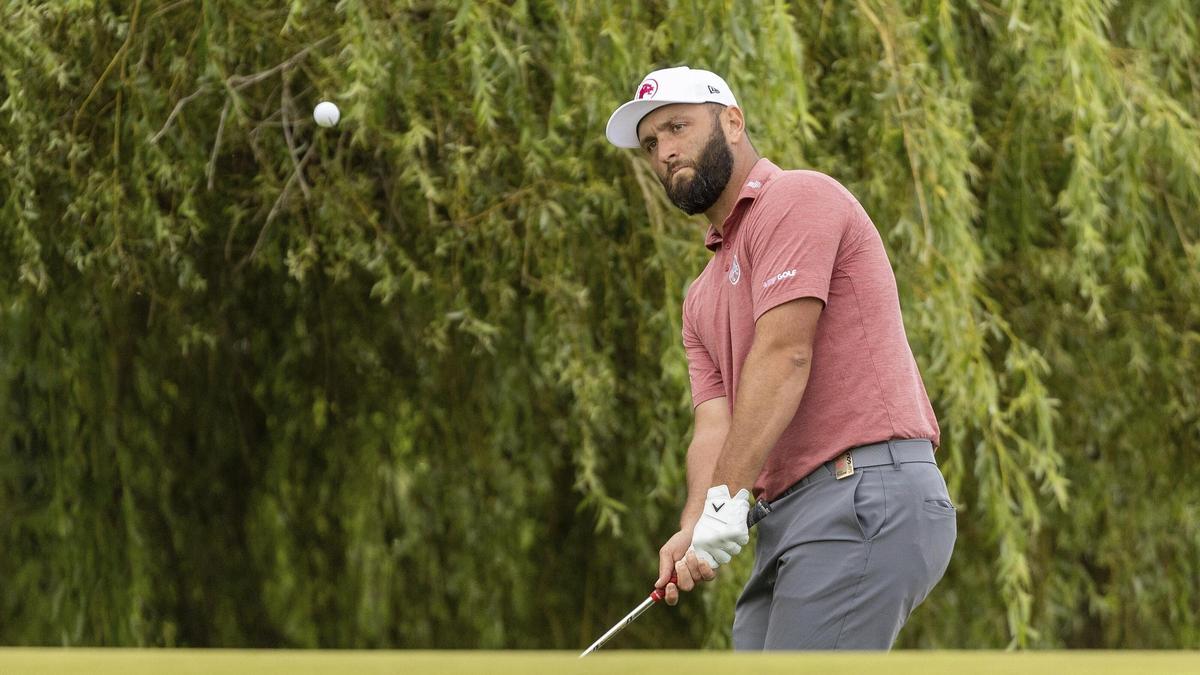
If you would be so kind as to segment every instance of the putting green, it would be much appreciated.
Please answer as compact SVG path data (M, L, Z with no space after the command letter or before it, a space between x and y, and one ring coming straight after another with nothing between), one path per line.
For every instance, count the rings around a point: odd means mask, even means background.
M1065 652L899 651L888 654L859 653L735 654L724 652L599 652L582 660L574 653L551 652L214 650L168 649L54 649L0 648L0 673L7 675L67 674L108 675L191 675L250 674L261 675L437 673L441 675L480 673L491 675L542 673L620 673L656 675L685 672L691 675L744 672L762 675L807 672L829 674L887 673L891 675L982 675L1006 673L1062 675L1171 674L1200 674L1200 652L1092 651Z

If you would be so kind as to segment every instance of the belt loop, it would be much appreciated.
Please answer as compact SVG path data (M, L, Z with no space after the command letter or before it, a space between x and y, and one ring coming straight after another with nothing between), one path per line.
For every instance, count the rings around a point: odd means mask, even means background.
M892 463L895 470L901 470L901 464L898 450L893 440L888 440L887 443L889 453L892 459Z

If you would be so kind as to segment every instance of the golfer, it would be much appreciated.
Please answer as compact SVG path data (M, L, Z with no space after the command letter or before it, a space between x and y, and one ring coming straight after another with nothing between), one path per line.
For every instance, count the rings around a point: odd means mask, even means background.
M681 321L696 422L687 455L688 496L677 533L661 548L659 581L669 603L709 579L747 544L751 494L770 503L772 510L759 524L754 569L738 601L733 628L734 647L740 650L889 649L910 614L944 575L956 537L956 514L934 456L940 431L905 334L893 272L875 225L854 196L833 178L815 171L781 169L757 153L746 131L745 118L726 82L711 72L680 67L651 72L635 87L634 98L611 114L606 137L617 147L640 149L660 179L671 202L688 214L703 213L710 224L703 242L713 255L687 292Z

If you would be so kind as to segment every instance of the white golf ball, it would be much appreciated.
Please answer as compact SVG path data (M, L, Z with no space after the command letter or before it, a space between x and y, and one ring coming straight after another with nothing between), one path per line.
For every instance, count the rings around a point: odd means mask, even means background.
M319 126L326 127L331 127L337 124L340 117L340 112L338 108L334 103L327 101L321 101L315 108L313 114L314 119Z

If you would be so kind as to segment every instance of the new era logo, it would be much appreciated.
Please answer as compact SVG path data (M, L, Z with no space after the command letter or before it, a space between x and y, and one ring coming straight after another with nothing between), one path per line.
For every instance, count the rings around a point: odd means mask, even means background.
M713 94L717 94L721 93L720 90L711 85L708 85L708 91Z

